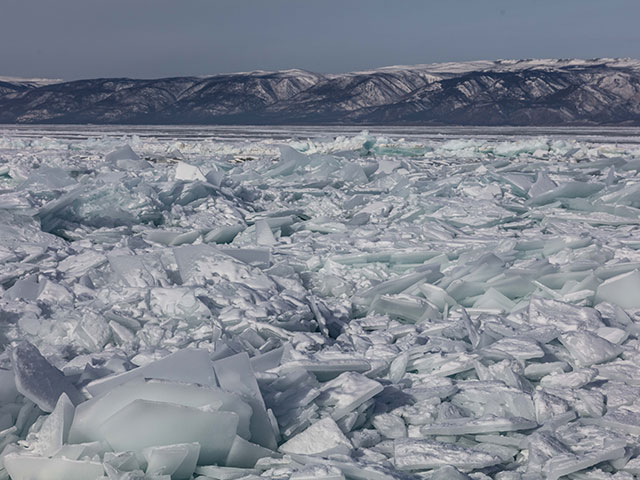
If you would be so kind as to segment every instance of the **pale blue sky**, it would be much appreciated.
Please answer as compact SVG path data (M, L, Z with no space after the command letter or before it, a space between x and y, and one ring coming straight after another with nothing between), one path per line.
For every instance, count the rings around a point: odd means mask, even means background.
M123 76L143 78L206 74L263 69L301 68L321 72L342 72L388 65L503 58L640 57L640 0L632 0L225 0L0 0L0 75L51 77L70 79Z

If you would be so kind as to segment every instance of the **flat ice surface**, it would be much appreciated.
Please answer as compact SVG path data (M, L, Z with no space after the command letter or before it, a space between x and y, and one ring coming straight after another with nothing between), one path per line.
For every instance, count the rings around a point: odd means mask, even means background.
M241 478L306 479L630 479L640 473L640 129L378 128L366 133L350 127L3 127L0 137L0 480Z

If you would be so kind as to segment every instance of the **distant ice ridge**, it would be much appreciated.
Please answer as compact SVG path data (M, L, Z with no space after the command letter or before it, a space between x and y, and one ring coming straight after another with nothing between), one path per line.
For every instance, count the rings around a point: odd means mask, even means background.
M640 147L630 144L579 142L552 136L418 140L362 134L322 139L196 141L135 137L74 139L1 137L0 153L0 477L17 480L154 479L477 479L632 479L640 473L640 294Z

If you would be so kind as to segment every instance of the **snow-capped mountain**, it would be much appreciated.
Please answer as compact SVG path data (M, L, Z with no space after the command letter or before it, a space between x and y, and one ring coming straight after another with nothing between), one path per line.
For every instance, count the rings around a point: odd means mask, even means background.
M602 59L586 60L569 59L565 60L501 60L386 67L374 70L339 74L321 74L298 70L271 72L260 71L199 77L183 77L147 80L122 78L53 82L0 79L0 123L11 123L250 124L307 124L330 123L366 124L571 125L621 124L640 125L640 61L628 59Z

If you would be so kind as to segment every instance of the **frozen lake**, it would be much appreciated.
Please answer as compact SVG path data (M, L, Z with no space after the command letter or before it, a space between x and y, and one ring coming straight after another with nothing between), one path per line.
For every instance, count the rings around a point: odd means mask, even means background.
M396 478L531 480L540 478L631 479L640 472L640 343L640 128L544 128L304 127L4 126L0 128L0 459L0 478L24 479L167 478L387 479Z
M512 137L544 136L588 142L615 143L640 143L640 127L455 127L391 126L387 127L373 126L369 127L355 126L191 126L88 125L84 126L72 125L13 125L0 124L0 132L5 135L27 138L37 138L43 136L54 138L77 139L84 139L95 136L119 137L125 135L135 135L160 139L174 139L186 141L195 141L210 138L218 140L245 140L307 138L318 139L343 135L356 135L366 129L373 135L395 138L409 138L413 140L434 141L455 138L468 138L496 140Z

